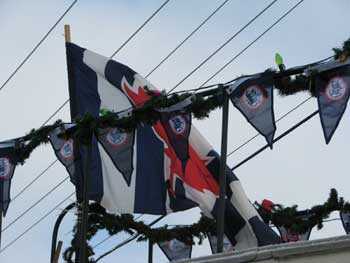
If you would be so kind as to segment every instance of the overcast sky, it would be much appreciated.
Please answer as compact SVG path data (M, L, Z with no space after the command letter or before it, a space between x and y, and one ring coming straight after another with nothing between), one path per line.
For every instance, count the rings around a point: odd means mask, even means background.
M24 135L32 128L38 128L68 97L68 92L63 29L65 23L70 23L73 42L109 57L161 4L163 0L79 1L37 51L0 93L0 106L1 118L0 141ZM350 125L348 109L330 144L326 146L318 116L275 145L273 150L268 150L235 171L240 179L247 194L252 201L268 198L277 203L288 205L298 204L301 210L327 200L330 188L334 187L346 200L350 200L348 163ZM256 73L274 66L274 56L276 52L282 54L287 68L319 60L332 55L332 48L340 45L350 36L348 15L350 2L346 0L305 0L299 7L216 77L210 83L225 82L239 75ZM172 0L115 58L144 76L224 0ZM16 67L71 3L73 1L33 0L0 0L0 83L4 82ZM267 5L272 0L231 0L215 17L162 66L149 77L150 81L160 89L169 90L191 70ZM298 1L280 0L209 62L181 85L176 90L197 88L220 67L239 52ZM21 262L49 262L52 226L61 210L57 210L0 255L0 263ZM61 164L56 164L21 196L11 204L3 225L5 226L68 175ZM29 213L3 233L2 247L9 243L45 213L74 190L73 186L67 181ZM55 159L51 146L43 146L36 149L25 164L17 168L12 183L11 196L17 193ZM230 112L228 149L233 150L257 133L231 105ZM117 251L101 262L127 262L146 262L147 244L134 242ZM216 150L220 152L221 111L214 111L207 120L194 122ZM317 109L316 99L311 100L277 124L277 135ZM288 97L281 97L276 94L274 107L276 119L308 97L307 92ZM198 208L183 213L170 215L158 224L190 224L196 221L199 215ZM232 166L266 143L259 137L228 158L228 164ZM311 239L345 234L340 221L327 222L321 231L313 230ZM66 247L71 237L70 232L75 216L71 214L64 220L59 236ZM128 236L119 234L94 250L98 256ZM203 246L194 247L193 256L207 255L211 253L206 241ZM52 121L59 119L69 121L69 107L65 107ZM159 249L155 248L155 262L165 262L166 258ZM92 246L106 237L107 233L100 233L92 242ZM147 222L155 217L143 216ZM69 201L60 206L63 210ZM331 218L337 218L338 214L334 213Z

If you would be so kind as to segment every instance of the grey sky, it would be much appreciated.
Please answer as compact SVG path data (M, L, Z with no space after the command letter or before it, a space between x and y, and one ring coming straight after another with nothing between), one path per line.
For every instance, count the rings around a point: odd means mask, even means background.
M0 104L1 118L0 141L23 135L32 128L38 128L68 97L63 28L64 23L71 24L73 42L109 57L125 40L163 1L159 0L139 1L102 1L80 0L28 62L0 93ZM301 209L321 203L327 198L330 188L335 187L344 198L350 200L348 171L347 167L350 126L348 109L330 145L325 145L319 118L315 118L279 143L236 171L251 201L267 198L286 205L299 204ZM258 72L274 65L274 55L277 51L283 56L286 66L290 67L316 61L332 54L332 47L339 46L349 37L348 18L350 2L346 0L306 0L297 9L214 79L212 83L225 82L239 75ZM224 0L173 0L114 58L131 67L145 76L157 63ZM69 5L72 1L34 0L0 0L0 33L2 37L0 52L0 83L4 82L15 68ZM271 0L232 0L217 15L170 59L148 78L160 89L169 90L210 53L266 6ZM279 0L273 7L233 41L212 60L181 85L177 90L196 88L220 67L254 39L297 1ZM0 254L0 262L48 262L52 227L59 210L8 249ZM58 163L22 196L11 204L4 225L11 221L67 175L63 167ZM12 197L55 158L51 146L42 146L36 150L24 165L17 168L12 184ZM3 235L3 247L73 190L71 183L66 182L42 203L10 228ZM230 107L229 138L228 149L232 150L256 133L235 108ZM146 262L147 243L133 243L106 258L105 262L119 261ZM215 149L220 150L220 133L221 111L214 111L207 120L194 122L211 143ZM302 107L277 125L277 135L317 108L316 100L312 99ZM288 97L275 96L275 113L277 118L309 96L303 93ZM199 217L198 209L168 216L160 224L190 224ZM234 165L266 142L260 137L228 158L228 165ZM311 239L344 234L341 223L336 221L326 224L322 231L313 230ZM60 236L66 246L69 242L74 216L70 215L63 223ZM121 235L111 239L95 250L98 255L109 249L119 240L123 240L128 235ZM210 254L208 244L194 247L193 256ZM155 262L166 262L165 255L156 247L155 252ZM53 119L69 120L69 106ZM105 237L107 233L101 233L92 241L93 245ZM145 221L152 220L152 216L144 216Z

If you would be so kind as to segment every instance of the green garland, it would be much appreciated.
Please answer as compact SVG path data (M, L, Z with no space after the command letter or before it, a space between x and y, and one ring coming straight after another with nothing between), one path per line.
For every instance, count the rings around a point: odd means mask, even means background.
M63 136L67 137L73 137L82 143L89 144L92 133L96 132L98 128L117 127L123 130L128 131L135 129L140 122L151 124L155 123L160 118L160 114L157 109L169 107L193 95L195 93L186 93L166 95L164 91L160 93L156 93L145 87L146 90L151 97L150 100L146 101L143 106L132 110L132 116L121 118L117 118L117 113L102 111L102 116L94 118L91 114L87 114L75 120L77 125L73 128L66 132ZM23 137L15 139L16 143L15 149L18 161L23 164L35 148L48 142L48 137L51 131L62 125L62 121L58 120L52 125L44 126L36 130L31 130L30 133ZM315 89L314 85L309 85L311 77L303 74L298 74L292 77L288 76L281 76L275 72L274 79L275 88L279 91L279 94L283 96L292 95L302 91L308 91L313 96L315 96ZM216 92L206 97L196 96L185 110L192 113L195 118L202 119L208 117L210 112L222 106L222 91L216 88ZM343 61L349 57L350 51L350 38L343 43L342 48L333 48L334 54L334 58ZM270 69L266 71L274 71Z
M87 240L89 241L101 230L106 230L110 236L116 235L122 232L125 232L131 235L135 233L139 235L137 242L149 240L154 243L164 242L175 238L187 244L194 244L194 239L197 238L200 245L205 237L206 238L208 232L215 233L216 229L216 225L215 221L202 215L199 221L189 226L179 226L174 228L170 228L166 225L159 228L152 228L141 221L135 221L133 216L128 214L116 215L107 213L105 209L98 204L96 203L90 205L89 210ZM336 211L350 212L350 203L344 201L342 197L338 198L338 194L335 189L331 189L329 197L325 203L321 205L317 205L307 210L298 211L297 206L285 207L279 204L274 204L270 210L255 202L256 209L265 223L290 228L293 232L301 234L307 232L309 228L317 225L318 230L323 227L323 221L328 218L331 212ZM74 263L72 258L79 249L77 238L77 223L73 228L74 237L71 242L71 246L66 249L64 253L64 260L69 263ZM87 243L89 256L90 258L94 255L93 248ZM307 220L301 219L300 214L308 215ZM92 258L87 262L95 262Z
M336 211L350 211L350 203L344 201L342 197L339 198L336 189L331 189L329 197L327 201L323 204L314 206L309 209L301 211L297 211L297 205L290 207L284 207L279 204L277 204L271 207L271 211L269 211L261 205L256 203L257 209L263 220L267 223L271 223L276 226L283 226L289 228L296 233L305 233L311 227L317 225L318 230L323 227L323 221L328 218L331 212ZM301 213L308 216L308 220L304 220L300 217Z

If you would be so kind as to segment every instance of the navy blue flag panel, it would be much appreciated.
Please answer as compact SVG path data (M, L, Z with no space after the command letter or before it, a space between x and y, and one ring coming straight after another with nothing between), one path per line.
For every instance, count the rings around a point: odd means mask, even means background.
M344 229L346 233L346 234L350 234L350 212L344 212L340 211L340 216Z
M117 128L108 128L104 129L99 129L98 132L97 138L108 154L117 168L123 176L127 184L130 185L132 173L133 173L133 162L134 148L135 132L124 132Z
M10 190L11 182L17 162L17 159L15 153L15 141L7 141L9 142L0 143L0 215L5 217L10 201Z
M278 231L279 231L282 242L286 243L293 242L301 241L305 241L309 240L310 235L312 230L312 227L307 230L307 232L300 234L294 232L290 229L283 226L277 226Z
M209 243L211 248L212 254L216 254L217 252L217 236L214 234L209 232L208 235ZM224 235L223 244L223 252L229 252L234 250L234 248L232 244L229 239L228 239L226 235Z
M172 240L158 243L158 245L163 252L165 254L169 261L173 261L186 259L190 259L191 257L192 248L192 244L186 244L176 239L172 239Z
M276 128L273 106L273 83L272 74L268 73L261 74L242 78L236 81L227 88L227 91L233 104L244 116L247 120L260 134L264 136L270 147L272 148L273 140Z
M72 128L76 124L63 124L63 126L57 128L50 133L49 139L54 150L56 156L60 162L64 165L70 176L70 178L73 184L77 183L76 175L78 174L76 163L77 158L76 151L77 146L73 139L66 139L62 137L63 131Z
M315 83L320 117L324 135L326 143L328 144L333 136L344 113L349 99L350 91L350 67L349 63L346 64L332 61L328 67L325 66L321 67L315 77ZM314 69L318 69L316 66Z

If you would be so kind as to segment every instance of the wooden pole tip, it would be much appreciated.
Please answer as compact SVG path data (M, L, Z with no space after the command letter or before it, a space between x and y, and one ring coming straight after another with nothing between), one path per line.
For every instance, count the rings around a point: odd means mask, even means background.
M71 25L68 24L64 25L65 41L65 42L70 43L71 41L70 26Z

